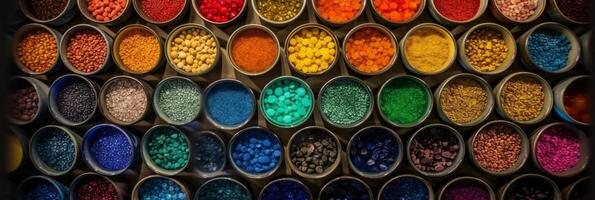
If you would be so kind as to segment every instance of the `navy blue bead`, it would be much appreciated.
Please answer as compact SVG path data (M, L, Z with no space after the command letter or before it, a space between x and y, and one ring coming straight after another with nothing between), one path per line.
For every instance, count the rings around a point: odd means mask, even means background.
M399 144L393 135L385 129L381 128L368 128L353 138L349 154L352 164L359 170L363 172L378 173L386 171L395 164L399 155Z
M170 180L163 178L157 177L155 178L151 178L142 183L139 189L139 199L142 200L186 200L186 195L180 186L174 182Z
M133 160L133 151L132 146L129 141L126 135L118 130L112 127L105 127L100 129L95 133L94 137L90 139L90 152L92 156L96 162L101 168L115 171L124 169L130 166Z
M358 181L350 179L341 179L331 183L324 188L321 192L320 200L369 200L371 199L367 190L366 186L362 183Z
M61 200L60 194L57 188L49 182L40 182L35 184L25 192L24 200Z
M254 174L266 173L275 168L281 160L281 144L278 138L277 138L271 133L261 129L255 128L251 128L237 134L239 134L233 143L230 147L232 150L232 162L234 162L237 167L249 173L256 173Z
M206 96L206 114L210 116L214 121L222 125L229 126L233 126L241 124L250 118L254 110L255 101L250 91L238 83L232 82L223 82L213 87L212 87Z
M429 192L425 184L421 181L415 178L411 177L402 177L394 180L389 183L385 188L380 195L380 200L427 200L429 197Z
M532 61L538 66L547 71L556 71L562 69L566 64L568 59L568 55L571 49L571 45L569 39L564 35L560 32L549 29L542 28L536 30L529 36L527 45L530 56Z
M288 180L280 180L282 181L277 181L269 185L265 188L263 190L261 198L263 200L309 200L311 199L308 188L305 187L299 183L294 181Z

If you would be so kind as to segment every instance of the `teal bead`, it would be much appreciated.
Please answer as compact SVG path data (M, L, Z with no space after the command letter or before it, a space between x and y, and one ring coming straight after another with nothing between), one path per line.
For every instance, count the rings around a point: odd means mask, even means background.
M306 94L306 90L305 89L300 87L300 88L297 89L296 92L298 96L304 96Z
M283 93L283 89L279 88L276 88L275 91L275 95L277 96L281 96Z
M184 136L181 132L169 127L159 127L161 128L154 129L150 136L147 144L148 148L149 156L151 159L158 167L169 170L176 170L181 168L187 164L189 156L189 150L188 145Z
M261 108L264 112L266 118L275 124L281 126L285 126L292 125L303 122L307 116L307 114L312 108L313 97L309 91L308 93L309 88L301 82L297 81L291 78L281 80L277 79L266 88L264 93L262 93L263 104ZM267 100L273 96L278 100L274 102ZM274 91L272 94L270 92L266 92L267 90Z

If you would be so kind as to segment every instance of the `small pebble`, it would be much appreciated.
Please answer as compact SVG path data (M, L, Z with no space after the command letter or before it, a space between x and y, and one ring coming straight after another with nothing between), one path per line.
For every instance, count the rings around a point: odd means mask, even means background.
M168 170L177 170L185 167L188 162L189 154L190 152L186 138L185 134L178 130L165 126L153 130L148 141L147 146L148 144L147 151L152 162L153 162L159 167Z
M35 89L32 85L26 85L25 87L12 91L8 96L7 100L9 111L8 116L14 120L22 121L23 122L27 122L33 120L37 114L39 107L39 98Z
M362 182L358 180L352 179L340 179L329 183L325 186L321 192L319 200L370 200L372 198L367 190L367 186Z
M139 199L142 200L187 200L186 193L182 189L180 185L168 179L160 177L155 177L147 180L143 182L138 191Z
M301 172L309 174L322 174L336 161L339 155L337 144L334 139L330 134L333 134L321 129L315 128L305 130L295 137L289 148L291 161Z
M219 141L216 137L210 134L201 134L195 139L193 146L194 158L193 162L193 166L197 168L201 171L207 173L218 171L224 167L226 157L226 153L224 150L224 144Z
M245 189L242 185L233 181L225 179L217 179L209 182L201 186L200 190L198 191L196 195L198 199L205 200L251 200L251 195L249 191Z
M370 111L373 97L372 93L368 91L368 86L359 82L357 78L353 77L345 77L347 78L336 79L333 81L328 83L327 87L321 92L320 107L321 114L326 117L331 122L339 125L340 126L351 126L361 122L366 119L367 115Z
M282 126L292 126L300 124L306 120L313 108L313 104L314 98L310 89L309 86L299 82L297 78L292 77L290 78L286 78L273 80L263 91L261 94L261 108L266 118L275 125Z
M462 153L460 145L465 145L459 143L453 132L442 127L431 127L423 129L412 141L410 148L410 158L413 166L422 171L433 173L438 173L452 167L458 154Z
M399 145L393 134L388 129L376 127L366 128L352 139L349 155L352 163L357 169L363 172L376 174L388 171L393 165L395 165L399 155Z
M282 155L281 142L272 133L260 128L251 128L244 131L237 133L234 143L230 144L232 162L234 162L237 167L246 172L256 174L261 174L266 173L274 169L282 159Z

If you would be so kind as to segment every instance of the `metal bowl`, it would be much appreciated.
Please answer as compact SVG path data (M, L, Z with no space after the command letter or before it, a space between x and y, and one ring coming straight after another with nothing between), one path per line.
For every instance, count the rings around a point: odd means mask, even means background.
M465 155L465 143L462 137L459 132L455 129L449 126L442 124L429 124L419 129L415 132L413 134L409 139L407 143L406 150L406 156L408 161L412 166L413 169L418 173L428 177L443 177L449 175L457 169L460 165L464 159ZM452 133L458 142L459 147L459 151L453 161L453 163L450 167L446 167L443 171L439 172L429 172L423 171L414 166L413 167L413 162L411 158L411 151L413 140L420 134L424 134L425 129L434 128L443 128L451 133Z
M296 77L292 76L281 76L272 80L268 83L265 86L262 90L260 97L260 110L263 114L266 120L270 123L278 127L283 128L291 128L296 127L302 124L308 120L312 114L313 111L315 106L315 102L314 95L309 85L304 81ZM286 80L286 79L294 81L299 83L302 84L305 88L307 92L311 97L312 101L310 108L308 112L301 122L298 122L294 124L287 125L283 125L276 122L268 117L265 113L265 108L264 103L265 93L264 91L268 89L273 84L279 81L281 81Z
M397 169L401 163L403 156L403 145L402 141L397 133L390 129L383 126L368 126L355 133L351 138L348 143L346 151L347 157L346 155L350 168L357 174L365 178L375 179L380 178L386 177ZM353 144L354 139L367 131L368 131L374 129L382 129L389 134L395 139L398 150L395 161L391 165L388 170L381 172L375 173L362 171L356 167L353 163L351 159L351 148Z
M335 178L330 181L323 186L318 195L318 199L320 200L324 200L322 198L323 191L331 185L336 182L343 181L354 181L358 182L364 186L366 191L368 192L369 200L373 200L374 198L373 193L370 187L363 181L355 177L349 176L342 176Z
M201 107L207 120L212 124L219 129L228 130L233 130L238 129L246 125L253 117L256 111L257 102L254 94L252 90L247 86L238 80L232 79L220 79L208 85L204 92L203 98L201 99L202 103ZM227 125L221 124L216 121L210 116L207 104L207 99L211 90L222 84L236 84L241 86L247 90L252 98L254 105L250 115L245 121L239 124L231 126Z
M165 57L163 49L164 49L163 45L163 41L154 30L144 25L138 24L131 24L126 26L125 26L118 31L114 40L112 50L112 57L113 61L118 67L118 68L127 73L138 75L148 74L154 72L164 64L164 57ZM131 32L135 30L138 30L152 34L157 40L159 44L159 57L157 62L148 70L143 72L131 71L128 67L124 65L119 54L120 51L119 48L123 39Z
M542 175L536 174L523 174L514 178L508 182L498 190L498 196L497 200L506 200L509 198L505 198L508 191L513 184L526 178L541 179L539 180L535 180L535 182L544 182L550 186L551 186L553 193L550 197L553 200L562 200L562 196L560 191L558 187L555 182L554 182L550 179Z
M302 5L300 9L296 15L291 18L284 21L275 21L267 18L262 15L259 10L256 4L257 4L259 0L251 0L252 8L261 20L262 20L271 25L276 27L280 27L287 26L299 18L304 11L306 7L307 1L305 0L300 0L302 1Z
M284 45L286 50L284 52L287 58L287 63L294 71L303 76L311 76L320 75L325 73L331 70L337 63L339 59L338 55L340 51L339 47L338 42L339 41L333 31L325 26L315 23L307 23L299 26L292 30L286 38ZM292 45L290 45L290 41L296 34L302 30L309 28L317 28L325 32L330 36L335 44L335 53L333 61L326 70L314 73L305 73L297 69L294 63L290 62L288 58L289 56L288 47Z
M22 26L15 32L13 40L11 50L12 48L12 56L14 62L20 70L30 75L40 75L54 73L58 71L62 68L63 64L60 58L60 48L61 50L60 42L60 38L62 38L62 34L59 32L45 25L40 24L36 23L31 23ZM56 51L56 56L53 63L50 68L45 71L41 72L35 72L29 69L22 63L17 55L17 49L20 42L24 39L25 35L32 31L36 30L42 30L48 32L53 35L57 46Z
M478 183L486 189L489 194L489 200L496 200L496 196L492 188L488 183L481 179L475 177L467 176L462 176L464 177L459 177L452 180L447 183L438 191L438 195L437 199L440 200L445 199L445 192L447 191L448 187L453 185L457 183L458 182L464 182L468 183L470 182L474 182Z
M202 25L194 23L187 23L179 26L172 30L169 34L166 41L165 46L165 57L169 66L179 73L186 76L197 76L205 74L209 72L216 66L217 66L221 58L220 44L218 39L212 31L206 27ZM181 32L190 29L198 29L206 31L213 39L216 43L215 58L214 62L209 66L209 68L201 72L195 73L187 72L183 70L178 68L174 63L169 53L171 50L173 41Z
M125 126L134 124L139 122L145 118L151 111L151 105L153 94L153 90L150 85L143 80L131 76L123 75L118 75L120 76L115 76L107 80L103 85L100 90L98 99L99 109L103 116L108 120L118 125ZM140 85L144 92L147 99L146 106L145 104L145 109L142 114L138 119L128 122L122 121L114 117L109 111L107 107L106 97L108 89L112 86L111 85L117 81L123 80L125 79L130 80L136 84Z
M320 114L324 121L336 127L341 128L351 128L356 127L360 125L366 121L372 113L374 106L374 96L372 91L368 85L363 81L353 76L344 75L342 76L338 76L331 79L322 86L318 95L317 100L319 102L317 107ZM340 80L348 80L353 81L364 87L369 97L369 105L366 114L359 120L352 124L347 125L343 125L336 123L329 119L327 115L323 112L322 105L322 97L326 89L331 85Z
M514 37L510 31L506 28L498 24L492 23L482 23L474 26L470 29L462 36L457 40L459 52L458 50L458 60L461 65L466 69L471 72L482 75L493 75L501 73L507 70L511 66L514 61L516 57L516 45ZM493 71L487 72L480 71L476 68L470 63L465 51L466 49L466 42L469 36L476 30L480 30L481 29L489 29L500 33L508 49L507 56L503 63Z
M398 176L397 176L387 181L386 182L380 189L380 190L377 196L377 200L383 200L382 195L392 182L396 181L401 178L413 178L418 180L423 183L426 188L428 192L428 199L426 200L434 200L435 198L434 192L430 183L426 180L418 176L411 174L403 174Z
M491 113L494 107L494 95L491 93L492 89L488 82L484 79L476 75L467 73L459 73L448 78L443 82L439 85L434 94L438 116L444 121L448 123L456 126L465 127L470 127L475 126L479 124L487 119ZM487 96L486 105L481 115L477 118L472 121L465 123L461 123L455 122L448 118L442 109L442 106L440 102L441 96L443 90L449 83L458 78L469 78L481 85L483 89Z
M74 26L73 26L66 31L61 38L59 48L61 60L68 69L75 73L83 75L92 75L97 74L103 72L107 70L111 67L112 63L110 59L110 55L112 51L112 45L113 41L111 37L106 33L100 29L92 25L88 24L79 24ZM68 49L70 41L78 32L85 30L92 30L98 33L102 36L106 46L106 55L102 64L97 70L90 72L84 72L77 69L69 60L67 56L68 54Z
M378 112L382 119L388 123L396 127L403 128L409 128L414 127L424 122L430 115L432 111L434 103L434 99L432 95L432 92L427 84L421 79L414 76L408 75L397 75L385 81L380 88L378 93L376 97L377 105ZM381 95L385 87L388 87L389 84L398 79L410 79L422 85L427 96L428 105L424 114L418 121L408 124L399 124L390 120L384 113L381 109Z
M172 76L163 79L158 83L153 94L153 99L152 103L154 111L158 116L160 118L169 124L180 126L187 124L195 120L200 114L202 108L204 96L202 91L197 83L188 78L180 76ZM160 94L163 89L163 85L174 80L179 80L188 83L198 90L199 95L200 99L200 106L198 110L194 116L190 120L184 121L175 121L166 115L159 103Z
M171 170L162 168L156 164L150 156L148 147L151 137L156 133L155 131L159 129L168 129L173 130L179 133L183 138L188 146L189 151L191 148L191 144L188 138L185 133L181 130L173 126L165 124L160 124L152 127L143 135L141 142L141 156L147 165L149 169L150 169L154 172L159 175L168 176L173 176L179 174L184 171L190 162L190 152L188 152L188 159L186 160L186 164L182 167L178 169Z
M519 124L525 125L529 125L538 123L544 120L548 116L552 109L553 104L553 93L550 87L548 82L540 76L536 74L528 72L517 72L509 75L505 77L494 87L493 91L493 95L495 99L497 112L501 117ZM504 111L503 106L503 101L501 95L502 91L507 82L515 76L527 76L532 78L541 83L545 97L544 101L544 105L540 114L535 118L531 120L525 121L514 120Z
M337 136L332 132L324 127L316 126L310 126L301 129L291 136L287 144L287 151L285 151L285 156L289 161L289 166L291 170L299 176L309 179L315 179L319 180L328 176L337 169L341 162L341 154L342 152L341 147L341 143ZM301 142L302 138L308 136L305 132L311 129L317 129L323 132L325 132L328 137L333 139L337 146L337 155L336 159L333 164L329 166L320 174L310 174L302 172L297 168L293 162L291 162L292 157L290 157L292 146L296 145L293 143Z
M392 32L387 28L379 24L373 23L365 23L357 26L350 30L346 35L343 41L342 46L342 54L346 64L355 72L362 75L366 75L370 76L377 75L381 74L387 71L394 66L397 59L399 51L403 51L398 49L398 42L396 38ZM381 71L371 73L359 71L349 60L346 54L346 47L348 39L359 30L366 28L372 28L380 31L390 38L392 45L396 52L393 55L393 56L387 65Z
M168 20L160 22L161 21L156 21L149 18L142 9L141 5L140 0L128 0L131 1L135 10L139 17L148 22L159 26L168 26L173 25L177 23L182 20L185 15L188 11L189 8L191 4L189 1L195 1L193 0L184 0L184 4L178 13L172 18Z
M417 25L410 29L401 40L399 44L400 49L399 49L401 57L402 57L403 63L406 69L418 75L434 75L442 73L448 70L452 65L455 61L457 56L457 48L454 37L451 32L442 26L432 23L423 23L418 25ZM423 28L428 28L436 31L442 34L449 42L449 48L450 54L448 60L441 70L433 72L423 72L417 69L410 63L408 61L406 50L406 42L408 41L408 37L412 34L417 30Z
M275 33L268 28L262 25L256 24L248 24L236 29L230 36L226 47L228 56L229 56L229 61L236 71L248 76L257 76L262 75L268 72L276 66L279 60L281 52L280 48L279 41ZM276 44L277 49L277 53L273 64L266 69L260 72L248 72L244 70L235 63L232 52L233 44L237 36L243 32L251 29L258 29L263 31L267 33L272 37Z
M159 175L150 175L141 179L140 179L134 187L132 191L131 199L134 200L140 200L140 189L143 184L148 180L158 178L165 179L170 181L174 183L181 188L182 191L185 195L185 199L190 199L190 194L189 190L185 184L178 180L173 178Z
M330 26L335 27L341 26L355 21L355 20L359 18L366 8L367 0L361 0L361 4L362 4L360 9L353 18L347 21L339 23L330 21L321 16L316 6L316 2L319 0L311 0L311 4L313 8L315 14L319 20L321 20L322 23Z
M270 130L262 127L249 127L242 130L235 134L231 139L228 146L227 150L227 157L229 157L233 168L241 175L248 178L253 179L261 179L269 177L276 173L280 167L283 162L283 156L280 156L278 161L275 167L266 172L260 173L252 173L245 170L238 166L235 162L232 156L233 154L233 149L235 149L236 144L236 140L244 134L249 133L254 130L265 132L270 136L276 140L276 143L282 145L282 142L277 135ZM283 155L283 148L281 147L280 151Z

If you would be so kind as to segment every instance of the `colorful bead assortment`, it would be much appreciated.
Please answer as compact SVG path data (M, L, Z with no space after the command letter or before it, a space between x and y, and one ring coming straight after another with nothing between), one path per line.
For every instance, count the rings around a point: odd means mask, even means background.
M22 183L5 198L30 200L49 199L115 200L119 199L284 200L414 200L565 199L562 189L585 179L590 153L587 145L590 116L589 78L577 56L591 48L574 35L586 35L592 14L585 0L252 0L22 0L20 9L33 23L22 25L11 19L15 28L11 52L21 80L10 85L6 102L12 138L5 145L9 164L4 169L11 184ZM567 192L571 199L586 199L584 186ZM73 22L99 22L85 25L87 30L71 29ZM535 25L534 21L557 21L564 24L546 23ZM29 174L59 175L57 179ZM499 20L505 28L494 27ZM476 18L482 25L473 26ZM580 81L567 81L578 76Z

